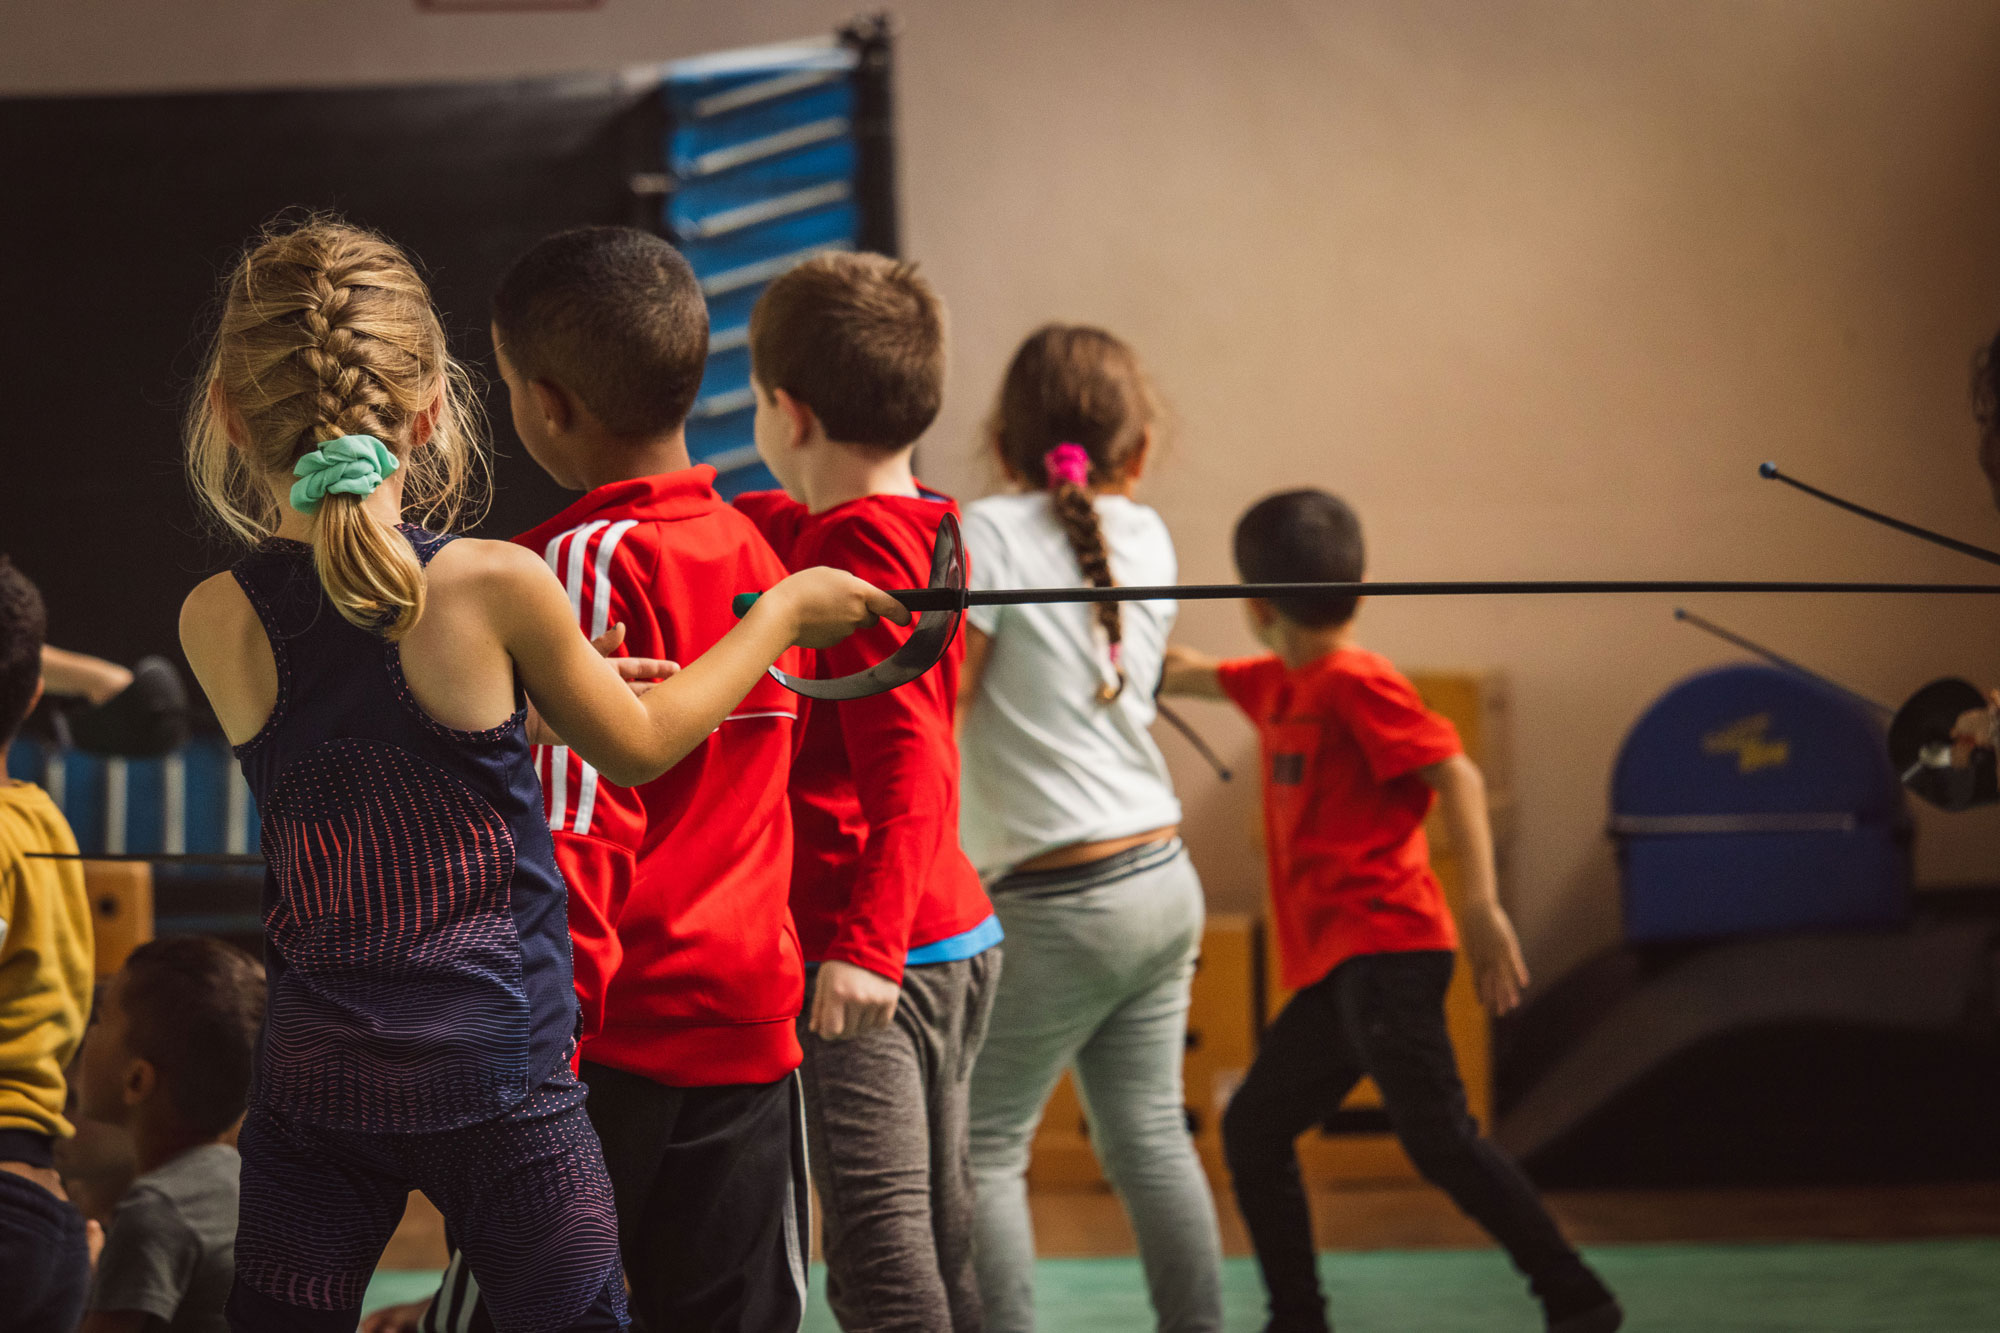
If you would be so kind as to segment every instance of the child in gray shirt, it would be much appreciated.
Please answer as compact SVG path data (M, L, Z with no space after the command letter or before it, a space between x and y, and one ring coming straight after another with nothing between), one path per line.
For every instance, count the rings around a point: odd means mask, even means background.
M228 1333L224 1310L232 1283L240 1159L231 1141L246 1103L250 1072L265 1000L263 968L245 953L216 939L182 937L156 941L137 948L101 996L82 1056L81 1109L86 1117L124 1126L131 1132L140 1174L117 1205L96 1268L83 1333Z

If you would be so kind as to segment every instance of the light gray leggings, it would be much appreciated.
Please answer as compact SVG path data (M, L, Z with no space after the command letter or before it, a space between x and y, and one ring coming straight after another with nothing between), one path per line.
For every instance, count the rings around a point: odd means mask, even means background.
M971 1149L976 1191L974 1253L987 1333L1026 1333L1033 1328L1033 1239L1024 1181L1031 1140L1048 1097L1064 1068L1074 1069L1097 1155L1135 1227L1158 1328L1165 1333L1214 1333L1221 1329L1220 1246L1213 1202L1187 1130L1183 1106L1182 1067L1190 983L1205 913L1199 879L1177 838L1073 869L1010 877L993 886L993 898L1006 934L1008 954L988 1032L971 1084Z

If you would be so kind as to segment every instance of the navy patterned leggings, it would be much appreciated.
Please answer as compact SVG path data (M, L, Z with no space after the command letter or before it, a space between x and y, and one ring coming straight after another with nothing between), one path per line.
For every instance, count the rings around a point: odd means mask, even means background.
M409 1190L422 1190L437 1206L476 1276L500 1333L557 1333L568 1330L620 1330L628 1328L614 1208L599 1144L584 1110L586 1090L565 1067L503 1117L454 1130L405 1134L370 1134L301 1125L260 1107L250 1110L239 1137L243 1163L235 1281L227 1312L234 1333L355 1329L368 1280L405 1209Z

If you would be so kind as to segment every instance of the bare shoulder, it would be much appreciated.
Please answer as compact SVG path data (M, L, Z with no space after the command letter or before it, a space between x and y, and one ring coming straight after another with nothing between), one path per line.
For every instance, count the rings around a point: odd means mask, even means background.
M232 743L241 743L254 736L273 710L278 692L278 670L272 648L254 607L232 575L225 572L204 580L185 598L180 621L180 637L187 661Z
M567 600L545 562L536 553L510 542L468 538L451 542L435 555L427 568L428 589L432 606L476 607L491 624L511 623L525 609L537 606L552 596L567 609Z
M190 661L199 670L202 661L239 642L245 630L256 623L256 613L234 576L225 570L198 583L184 601L180 616L179 629L182 646Z
M466 590L515 587L549 577L548 567L538 555L512 542L486 539L462 538L444 546L430 561L426 571L435 587L463 586Z

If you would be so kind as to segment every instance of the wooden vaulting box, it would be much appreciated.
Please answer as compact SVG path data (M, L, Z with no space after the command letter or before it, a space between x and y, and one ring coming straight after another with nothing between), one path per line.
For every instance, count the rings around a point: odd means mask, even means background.
M1220 1139L1220 1116L1255 1055L1255 1033L1277 1013L1290 993L1279 988L1274 938L1258 918L1218 913L1208 919L1192 989L1184 1080L1190 1130L1212 1185L1219 1194L1228 1186ZM1467 753L1486 777L1501 883L1505 884L1513 821L1505 680L1495 671L1410 672L1428 705L1455 723ZM1379 1092L1366 1080L1349 1097L1330 1128L1309 1130L1299 1141L1301 1169L1308 1185L1416 1179L1416 1171L1387 1128ZM1043 1189L1102 1185L1106 1182L1090 1146L1088 1121L1070 1075L1065 1074L1050 1098L1033 1144L1029 1183ZM1447 1020L1473 1115L1485 1124L1491 1105L1490 1028L1462 961L1446 999ZM1463 872L1435 813L1427 826L1434 868L1456 912Z
M138 862L84 861L85 885L91 906L95 947L95 974L100 980L116 972L135 948L155 937L152 866Z

